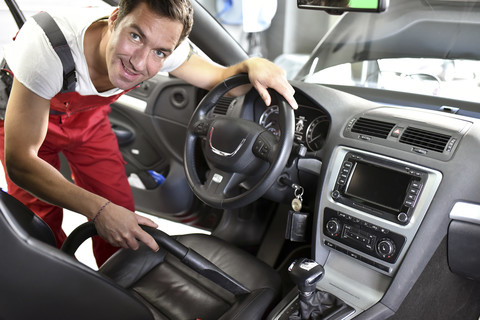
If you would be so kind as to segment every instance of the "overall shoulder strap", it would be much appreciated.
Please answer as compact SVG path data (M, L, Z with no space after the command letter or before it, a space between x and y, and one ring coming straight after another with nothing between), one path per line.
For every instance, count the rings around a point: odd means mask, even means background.
M61 92L71 92L75 91L76 78L75 63L69 46L62 32L52 17L46 12L39 12L33 16L37 23L41 26L61 61L63 66L63 87Z

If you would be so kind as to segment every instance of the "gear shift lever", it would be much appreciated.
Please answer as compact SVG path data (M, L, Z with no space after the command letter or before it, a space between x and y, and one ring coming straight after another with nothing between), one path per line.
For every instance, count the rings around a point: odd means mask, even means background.
M289 317L290 320L312 320L323 319L324 312L334 306L336 298L325 292L316 290L316 284L324 276L324 267L313 260L306 258L302 258L295 261L289 266L288 270L293 281L296 284L299 291L299 310L294 311Z
M288 315L288 320L317 320L329 318L342 319L349 315L355 313L354 309L347 305L342 300L327 292L316 289L316 284L324 275L325 270L322 265L311 259L306 258L302 258L295 261L289 266L288 270L292 280L297 286L299 292L298 301L298 309Z
M324 273L324 268L314 260L306 258L302 258L295 261L289 266L288 270L293 281L297 286L301 295L311 295L316 289L316 283L323 277Z

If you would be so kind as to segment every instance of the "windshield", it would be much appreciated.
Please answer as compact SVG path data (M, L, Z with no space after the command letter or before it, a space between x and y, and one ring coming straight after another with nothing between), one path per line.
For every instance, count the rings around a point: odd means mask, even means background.
M296 78L311 83L353 86L414 93L476 102L480 101L480 54L477 36L480 26L480 19L478 5L471 1L465 2L457 1L453 6L452 2L438 1L404 0L402 1L391 1L391 5L387 12L382 14L348 13L343 15L319 44Z
M311 74L305 79L306 82L363 87L422 94L469 101L480 101L480 62L469 60L413 58L391 58L387 59L370 60L352 63L347 63L327 68Z

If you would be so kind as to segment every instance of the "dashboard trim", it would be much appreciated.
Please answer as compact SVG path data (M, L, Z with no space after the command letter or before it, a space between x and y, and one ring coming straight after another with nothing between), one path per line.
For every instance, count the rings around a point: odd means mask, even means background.
M480 225L480 205L478 204L463 202L460 201L455 203L449 215L451 219L456 220L473 223Z
M323 213L326 207L342 212L351 216L404 236L406 239L402 250L399 254L395 263L386 263L388 267L388 271L378 269L359 260L356 262L374 269L382 273L389 275L393 275L400 265L430 205L442 179L442 175L439 171L412 163L382 155L348 147L341 146L334 149L332 160L327 172L326 181L322 194L319 210ZM346 154L351 152L385 160L408 166L412 168L424 171L428 176L421 195L417 200L417 204L411 216L410 222L406 225L401 225L369 214L357 208L351 207L338 202L333 198L331 192L334 188L336 183L338 173L341 167ZM321 231L317 248L321 247L325 247L325 241L329 241L335 244L335 245L359 256L365 256L362 252L349 247L328 237ZM317 226L318 230L323 230L324 218L322 213L320 216L319 222ZM385 265L386 262L376 258L371 257L374 262Z

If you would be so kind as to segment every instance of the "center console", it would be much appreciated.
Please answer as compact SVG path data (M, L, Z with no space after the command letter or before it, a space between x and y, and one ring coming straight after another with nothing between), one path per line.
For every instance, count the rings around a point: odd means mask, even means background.
M441 182L442 174L434 169L386 156L348 147L337 147L332 154L320 192L314 228L315 236L314 260L324 266L325 275L316 285L317 290L333 296L344 304L349 312L345 314L326 317L333 320L349 319L368 309L380 300L390 285L392 279L415 236ZM292 292L279 305L272 318L278 320L292 309L297 309L296 292Z
M398 267L421 222L441 180L441 173L432 169L381 155L344 147L338 147L335 152L332 164L328 170L320 204L320 212L317 253L325 256L325 248L341 253L372 269L387 275L393 274Z

